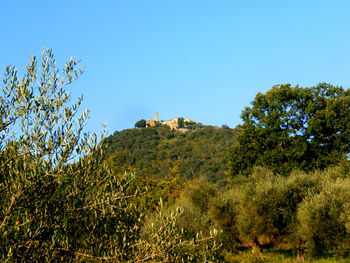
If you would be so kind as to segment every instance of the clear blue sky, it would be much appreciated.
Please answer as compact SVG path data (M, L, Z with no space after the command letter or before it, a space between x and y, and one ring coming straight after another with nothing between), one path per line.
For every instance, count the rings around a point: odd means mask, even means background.
M158 110L161 121L179 116L194 119L205 124L218 125L226 124L233 127L240 123L240 113L253 99L257 92L265 92L276 84L287 83L309 86L322 82L327 82L350 89L350 1L294 0L219 1L193 0L94 1L82 0L66 1L13 0L1 2L0 68L3 74L5 65L16 65L20 70L28 61L31 54L39 56L44 45L53 49L58 65L63 65L67 58L74 56L81 59L86 70L82 77L73 85L72 94L76 96L84 94L84 107L91 110L91 118L87 127L90 131L101 132L101 124L107 121L110 132L132 127L137 120L154 118L154 112Z

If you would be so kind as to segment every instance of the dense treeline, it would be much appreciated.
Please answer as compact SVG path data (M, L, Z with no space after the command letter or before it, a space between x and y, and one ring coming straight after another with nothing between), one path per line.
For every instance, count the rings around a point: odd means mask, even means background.
M199 124L191 126L187 132L175 132L164 126L129 129L99 140L95 134L83 134L83 128L88 118L87 111L78 116L81 99L70 105L71 98L64 88L83 73L75 59L68 61L60 78L51 50L44 50L40 67L33 56L22 79L14 68L8 66L3 78L0 113L0 261L53 261L165 262L291 262L328 257L339 262L350 255L350 166L349 161L350 141L350 97L349 90L323 83L315 87L304 88L287 84L274 87L265 94L258 94L250 107L244 110L242 115L243 125L234 129L207 126Z
M330 168L322 172L314 172L308 173L295 171L287 177L277 175L267 169L257 168L248 177L235 179L234 185L229 191L222 194L223 201L215 202L214 211L219 223L227 218L232 219L230 233L234 237L240 241L238 244L246 242L256 251L267 245L276 248L286 246L295 250L299 257L305 256L304 251L309 255L323 255L331 251L340 256L347 256L349 252L350 237L349 232L349 205L350 183L348 175L348 167L339 166L334 168ZM224 208L229 208L230 214L226 214Z
M344 164L321 171L309 172L294 171L287 177L276 174L267 168L256 167L249 176L237 176L232 181L232 185L224 191L219 191L217 186L202 178L188 183L179 198L169 209L178 206L183 207L184 211L178 222L178 227L184 229L187 235L192 237L199 232L205 233L211 228L222 229L218 239L221 244L221 255L228 262L244 262L244 258L248 256L247 262L282 262L284 253L293 259L297 258L302 261L306 258L315 257L326 257L333 256L340 260L340 258L349 256L350 248L350 187L349 164ZM149 216L147 224L157 224L158 220L156 216ZM244 252L249 246L254 251L249 253ZM274 255L273 251L279 251L280 255Z

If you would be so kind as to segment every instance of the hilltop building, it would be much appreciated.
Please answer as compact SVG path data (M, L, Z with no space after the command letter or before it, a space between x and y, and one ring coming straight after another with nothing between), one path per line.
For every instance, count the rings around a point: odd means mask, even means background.
M169 120L163 121L160 122L161 125L165 125L169 126L172 130L178 130L183 128L187 128L189 125L197 123L196 122L196 121L191 119L185 118L187 119L177 117ZM158 112L155 112L155 120L146 120L146 127L155 127L158 122L159 124L159 116Z
M155 127L156 123L156 121L154 120L146 120L146 127Z
M164 125L168 125L171 129L178 130L183 128L187 128L190 125L196 123L196 121L191 119L186 118L186 119L176 117L178 118L173 118L169 120L165 121L164 121L160 124Z
M159 122L159 119L158 112L155 112L155 120L146 120L146 127L155 127L157 122Z
M174 130L178 129L178 118L174 118L172 119L161 122L163 123L160 124L164 125L168 125L171 129L176 129Z

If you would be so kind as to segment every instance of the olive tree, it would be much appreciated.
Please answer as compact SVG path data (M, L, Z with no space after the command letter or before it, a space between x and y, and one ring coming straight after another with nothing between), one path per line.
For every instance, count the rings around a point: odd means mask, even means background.
M4 259L32 261L45 261L50 259L63 260L71 260L81 258L123 257L127 249L120 240L130 242L138 236L130 233L140 219L140 215L136 210L131 208L129 203L121 200L135 194L129 192L127 186L130 180L130 175L114 175L103 162L103 152L96 135L83 133L83 129L88 117L88 110L78 115L81 98L71 105L71 95L66 91L66 87L79 77L83 71L79 66L79 61L74 58L68 60L61 76L51 50L45 49L39 67L37 57L31 57L30 63L26 67L26 74L20 79L15 67L7 67L3 79L0 112L1 131L0 144L0 258ZM112 250L105 249L111 244L111 237L114 241Z
M349 214L350 200L350 183L349 179L339 178L335 180L330 180L324 184L323 189L318 193L310 193L302 202L298 210L297 216L299 224L298 229L299 238L304 241L305 250L310 254L324 254L332 250L341 256L347 255L350 247L350 232L347 226L350 221Z

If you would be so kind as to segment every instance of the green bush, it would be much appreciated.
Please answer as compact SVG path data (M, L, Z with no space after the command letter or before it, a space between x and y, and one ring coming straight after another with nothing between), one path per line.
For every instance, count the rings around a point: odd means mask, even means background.
M179 199L174 204L169 207L164 207L163 212L164 214L168 214L177 207L181 207L182 211L181 215L177 218L177 222L176 226L179 231L183 231L184 235L185 236L190 239L195 237L197 233L201 233L204 235L209 235L210 230L213 226L208 214L208 210L211 205L211 203L217 195L217 191L215 185L211 184L204 177L199 179L188 182L184 188ZM157 212L152 214L148 215L148 220L144 228L144 233L149 233L150 225L159 223L159 217Z

